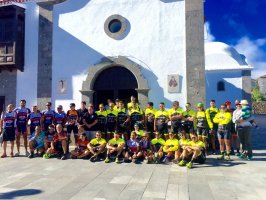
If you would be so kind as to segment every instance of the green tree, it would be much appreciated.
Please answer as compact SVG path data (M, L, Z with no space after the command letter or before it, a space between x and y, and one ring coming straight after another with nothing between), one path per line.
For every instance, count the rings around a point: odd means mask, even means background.
M251 97L253 102L259 102L264 101L264 98L261 92L260 91L259 84L258 86L258 81L256 81L256 85L255 86L252 90L252 92Z

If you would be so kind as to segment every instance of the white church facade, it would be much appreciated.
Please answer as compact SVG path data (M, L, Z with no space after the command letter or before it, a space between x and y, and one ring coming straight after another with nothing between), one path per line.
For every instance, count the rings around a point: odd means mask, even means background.
M9 54L2 49L0 53L0 101L4 104L12 103L17 105L20 99L26 99L29 106L37 104L41 108L50 100L55 106L62 105L67 109L70 102L78 104L83 100L94 103L96 105L109 98L114 99L118 98L127 101L131 95L137 96L143 108L148 101L153 101L156 107L160 102L164 102L169 109L173 101L178 100L183 107L187 101L194 105L198 102L207 102L211 99L215 99L219 103L229 100L240 99L250 99L251 83L250 73L252 68L248 65L243 57L231 47L222 43L204 43L204 17L202 0L122 0L117 1L109 0L54 0L37 3L30 2L22 4L0 6L0 10L10 6L18 6L25 9L25 27L24 66L18 71L15 64L8 66ZM1 18L0 23L4 24L4 18Z

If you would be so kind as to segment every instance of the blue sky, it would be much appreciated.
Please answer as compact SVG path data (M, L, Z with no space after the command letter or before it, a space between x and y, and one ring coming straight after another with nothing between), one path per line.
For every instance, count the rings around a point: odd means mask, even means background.
M254 70L252 72L252 77L255 78L266 74L266 4L266 0L205 0L204 6L205 8L205 18L208 35L207 36L208 41L218 41L226 43L236 48L238 52L246 56L248 63L254 67Z

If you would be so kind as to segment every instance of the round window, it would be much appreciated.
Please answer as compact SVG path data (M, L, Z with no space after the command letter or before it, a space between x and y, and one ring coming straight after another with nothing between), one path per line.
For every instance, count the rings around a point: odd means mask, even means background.
M121 40L126 37L130 30L130 24L128 20L122 16L120 15L113 15L109 17L108 17L105 22L104 25L104 30L107 35L112 38L117 40Z
M115 19L111 21L110 22L108 26L110 32L112 33L116 33L120 31L122 27L122 22L120 20L116 19Z

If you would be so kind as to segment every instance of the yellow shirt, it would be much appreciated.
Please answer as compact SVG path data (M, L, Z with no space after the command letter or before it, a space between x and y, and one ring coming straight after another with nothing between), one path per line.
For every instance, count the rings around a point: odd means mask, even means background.
M109 140L108 143L109 144L113 146L116 145L125 144L125 143L124 139L120 138L116 140L113 138Z
M169 117L181 116L183 112L182 107L181 109L180 107L176 109L172 108L168 111L169 115ZM178 120L180 120L179 118Z
M193 141L188 142L188 145L192 147L198 147L205 148L205 143L201 142L203 141L198 140L197 142L193 142Z
M168 139L165 143L164 148L163 146L163 151L166 152L173 151L177 151L179 147L179 141L176 139ZM167 148L168 147L170 148Z
M203 111L198 111L196 114L196 126L198 127L207 128L207 124L206 113Z
M215 116L219 111L218 108L214 107L216 108L208 108L206 111L206 118L210 129L213 129L214 125L213 120Z
M102 137L99 141L97 138L95 138L91 140L90 143L90 144L94 146L99 145L105 144L106 142L107 141L103 138Z
M213 120L214 122L220 125L226 125L230 123L231 122L232 116L230 112L224 112L220 111L220 112L216 114Z
M155 117L155 113L158 111L154 108L150 109L151 108L146 108L145 113L145 115L154 115Z
M192 140L188 139L183 140L185 139L180 139L179 142L179 146L181 146L188 145L188 143Z

